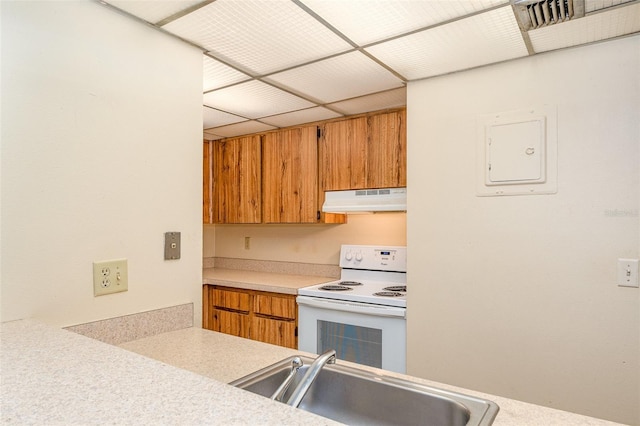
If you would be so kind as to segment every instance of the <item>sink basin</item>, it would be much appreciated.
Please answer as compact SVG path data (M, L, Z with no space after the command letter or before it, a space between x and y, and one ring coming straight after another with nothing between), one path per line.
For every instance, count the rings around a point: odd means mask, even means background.
M491 425L500 408L493 402L457 393L434 388L392 377L338 364L325 366L319 374L300 405L300 409L334 420L351 425L445 425L449 426L468 425ZM291 363L294 357L291 357L230 383L232 385L269 398L291 372ZM300 356L304 363L281 400L286 401L314 359Z

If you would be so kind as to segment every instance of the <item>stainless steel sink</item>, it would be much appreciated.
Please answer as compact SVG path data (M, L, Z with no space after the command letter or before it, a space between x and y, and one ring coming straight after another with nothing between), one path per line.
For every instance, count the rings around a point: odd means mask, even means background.
M443 426L472 425L491 425L500 407L490 401L426 386L404 380L338 364L324 366L298 408L350 425L432 425ZM293 357L291 357L230 383L232 385L269 398L290 373ZM286 401L314 360L306 357L300 357L305 364L298 371L282 400Z

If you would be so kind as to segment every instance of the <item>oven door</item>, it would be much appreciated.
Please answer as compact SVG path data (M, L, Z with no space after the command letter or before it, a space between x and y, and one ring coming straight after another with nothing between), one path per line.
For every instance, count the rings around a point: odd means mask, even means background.
M302 296L297 297L299 314L298 323L298 348L304 351L319 354L328 349L336 349L337 358L401 373L406 373L406 308L393 307Z

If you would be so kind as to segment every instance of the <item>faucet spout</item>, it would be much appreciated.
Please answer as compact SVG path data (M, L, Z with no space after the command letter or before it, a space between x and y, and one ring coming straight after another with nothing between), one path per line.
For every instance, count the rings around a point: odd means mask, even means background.
M327 364L334 364L336 361L336 354L335 350L331 349L326 351L315 359L313 363L310 366L300 382L293 391L286 403L291 406L298 407L323 367Z

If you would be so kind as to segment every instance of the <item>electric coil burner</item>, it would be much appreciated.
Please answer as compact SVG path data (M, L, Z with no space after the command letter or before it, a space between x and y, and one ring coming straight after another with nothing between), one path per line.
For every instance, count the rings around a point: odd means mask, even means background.
M383 290L391 292L402 292L406 293L406 285L402 285L404 286L393 286L385 287Z
M337 284L344 286L359 286L364 285L360 282L354 281L341 281Z
M320 290L329 291L348 291L352 290L351 288L343 285L324 285L320 287Z
M373 293L374 296L391 297L400 297L404 296L404 294L399 292L389 291L381 291L383 292L379 292Z

